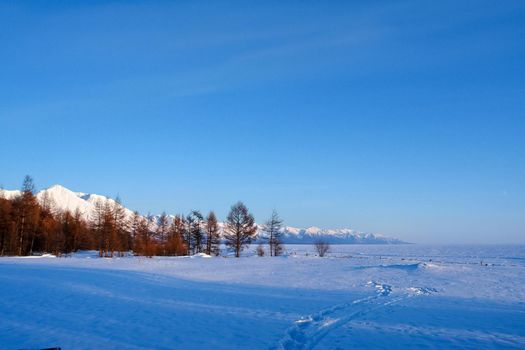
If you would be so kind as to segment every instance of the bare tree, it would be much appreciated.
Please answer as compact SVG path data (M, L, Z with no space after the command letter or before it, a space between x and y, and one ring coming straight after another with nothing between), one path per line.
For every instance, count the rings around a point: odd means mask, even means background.
M97 200L95 203L95 208L92 220L92 227L98 241L99 257L112 257L113 253L112 248L112 241L114 229L114 220L112 207L109 201L105 200Z
M257 232L257 228L254 221L254 217L249 212L247 207L240 201L232 206L227 218L224 231L224 238L228 247L232 248L235 252L235 257L240 257L240 253L252 240Z
M34 195L34 189L35 189L33 180L28 174L24 179L22 190L22 194L14 200L16 210L15 215L17 219L16 223L18 255L23 255L32 254L37 225L39 219L40 209L36 198Z
M265 256L265 252L264 247L262 243L258 243L260 244L258 245L256 250L257 254L259 257L263 257Z
M185 231L185 224L184 219L181 215L176 215L173 220L169 230L167 246L166 250L168 255L173 255L178 256L187 254L187 248L183 239Z
M45 232L46 246L45 251L49 251L56 256L60 256L63 252L67 254L71 252L67 241L71 235L73 226L72 221L72 217L69 211L66 211L57 216L57 220L48 214L50 213L43 214L39 225L42 232Z
M190 246L190 250L193 254L202 252L203 241L204 237L202 226L204 220L202 214L197 210L192 210L186 219L188 227L188 234Z
M282 251L282 243L280 238L281 234L281 230L283 222L280 218L276 210L274 209L271 216L269 220L266 221L262 228L262 230L267 234L266 238L268 242L269 246L269 250L270 256L275 256L279 255Z
M140 222L143 218L139 213L138 211L134 211L131 219L130 228L130 249L135 253L136 253L135 248L136 250L135 244L138 240L139 237L138 232Z
M329 251L330 250L330 246L328 242L324 240L320 239L314 243L316 251L320 257L324 257Z
M206 254L211 255L220 255L220 234L217 219L215 214L212 210L208 215L206 219L205 227L206 235Z
M76 251L80 249L91 249L93 244L92 241L92 235L89 234L87 228L87 222L85 221L79 208L77 208L73 214L74 231L73 242L73 251Z
M129 237L129 228L130 224L125 209L121 203L121 199L117 196L112 206L113 222L113 226L111 250L111 256L113 256L114 250L118 251L118 255L122 256L124 251L128 251L130 247L128 245Z
M152 224L152 218L149 214L147 218L141 217L137 219L134 243L134 254L139 255L150 257L156 254L156 245L154 239L154 233L151 228Z
M167 240L168 228L169 228L168 217L167 215L164 211L160 216L158 220L156 233L157 237L158 243L161 247L162 255L166 255L166 248L165 248Z
M12 217L12 202L9 200L0 197L0 257L7 253L12 253L11 249L14 241L15 241L14 233L15 233L14 227L14 223Z
M59 222L63 216L63 214L56 210L54 202L50 197L48 192L46 190L39 199L40 209L40 213L36 233L31 245L33 251L51 251L57 256L64 252L68 252L69 247L65 241L66 237L60 228Z
M92 228L98 240L99 257L113 257L115 252L122 256L124 250L130 250L128 245L130 224L124 208L121 203L119 197L114 201L106 200L99 200L95 202L95 208L93 217L91 219Z
M284 245L283 245L281 240L279 240L275 242L274 247L274 256L281 256L283 253L284 249Z

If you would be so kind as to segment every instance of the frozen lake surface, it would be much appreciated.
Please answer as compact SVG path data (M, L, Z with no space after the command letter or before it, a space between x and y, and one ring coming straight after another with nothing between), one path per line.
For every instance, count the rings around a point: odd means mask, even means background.
M206 348L305 349L525 349L525 246L499 246L349 245L333 246L329 257L317 258L311 246L288 245L286 257L273 258L252 256L249 252L241 259L189 257L147 259L135 257L100 259L92 252L83 252L68 258L0 258L0 349L39 348L59 346L63 349L121 348L130 349L202 349Z

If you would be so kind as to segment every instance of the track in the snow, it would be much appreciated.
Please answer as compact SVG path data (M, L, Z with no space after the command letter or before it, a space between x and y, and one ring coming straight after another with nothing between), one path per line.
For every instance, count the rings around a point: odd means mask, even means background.
M418 287L408 288L407 292L395 297L392 294L392 288L390 285L374 282L367 283L376 288L376 294L369 297L341 304L328 308L322 310L312 315L299 319L288 329L276 348L282 350L312 349L321 342L326 335L356 319L376 310L401 301L415 295L429 294L437 291L432 288Z

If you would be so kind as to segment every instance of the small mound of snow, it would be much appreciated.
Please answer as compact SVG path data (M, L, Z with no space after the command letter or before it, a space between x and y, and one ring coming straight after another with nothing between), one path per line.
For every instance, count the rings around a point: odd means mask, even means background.
M409 271L418 269L420 265L420 263L417 263L413 264L400 264L382 265L378 266L382 268L398 269L405 270Z
M25 256L23 256L17 257L19 258L30 259L47 258L56 258L56 256L52 254L45 254L41 255Z
M424 268L435 269L443 269L444 267L444 266L432 263L422 263L422 267Z
M392 286L390 285L377 282L373 281L369 281L367 284L368 286L372 286L376 288L377 293L382 296L387 296L391 294L392 292Z
M430 287L411 287L407 288L408 292L415 295L427 295L438 292L437 289Z
M213 256L203 253L198 253L192 256L190 257L193 258L210 258Z

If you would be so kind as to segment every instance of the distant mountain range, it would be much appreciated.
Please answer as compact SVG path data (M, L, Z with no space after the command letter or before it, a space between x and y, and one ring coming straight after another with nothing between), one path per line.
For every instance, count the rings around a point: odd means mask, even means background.
M286 226L282 229L283 235L283 241L288 244L310 244L320 239L332 244L404 244L408 243L395 238L384 236L379 234L367 233L346 228L338 229L323 229L316 227L311 227L304 229Z
M284 244L310 244L320 239L328 242L332 244L402 244L407 243L398 239L385 236L379 234L367 233L346 228L340 229L322 229L317 227L299 228L289 226L285 226L281 230L283 234L282 236ZM114 203L114 200L105 196L72 191L60 185L55 185L37 193L36 196L40 203L47 200L54 204L55 208L59 210L74 212L78 209L82 214L85 219L89 219L94 214L96 201L109 201ZM14 190L6 190L0 189L0 197L12 199L20 195L22 191ZM124 207L127 216L131 218L133 211ZM158 220L159 215L154 215L152 219L154 223ZM260 237L264 236L264 232L260 232ZM175 216L169 215L170 221Z

